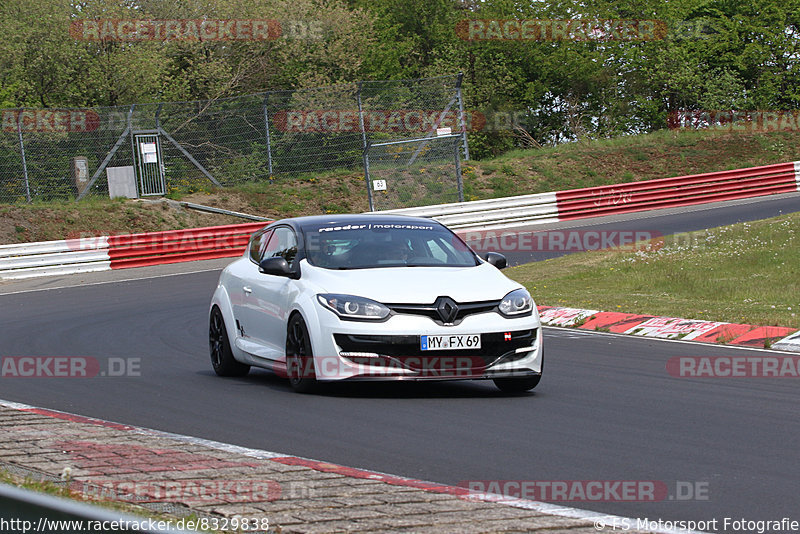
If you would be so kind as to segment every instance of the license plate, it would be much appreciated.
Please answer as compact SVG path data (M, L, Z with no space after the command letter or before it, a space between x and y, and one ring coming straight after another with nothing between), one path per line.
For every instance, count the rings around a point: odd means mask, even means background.
M472 334L453 335L421 336L420 341L421 351L433 350L460 350L481 349L481 339L480 335Z

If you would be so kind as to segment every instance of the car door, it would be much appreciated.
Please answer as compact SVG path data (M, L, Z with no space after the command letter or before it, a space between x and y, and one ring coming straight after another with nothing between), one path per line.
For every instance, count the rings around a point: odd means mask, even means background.
M285 350L285 333L292 296L295 290L295 280L287 277L260 273L255 258L251 257L254 261L246 279L243 289L247 303L242 326L252 342L258 343L265 349L263 354L273 360L282 358ZM258 261L272 257L284 257L290 265L294 268L298 249L298 242L294 230L287 226L281 226L273 229L269 238L260 248Z
M244 262L238 267L230 272L231 277L228 287L238 338L248 342L253 342L252 331L248 328L256 321L256 305L252 295L252 291L254 275L254 266L258 265L265 251L272 234L272 230L262 230L252 235L248 250L249 262Z

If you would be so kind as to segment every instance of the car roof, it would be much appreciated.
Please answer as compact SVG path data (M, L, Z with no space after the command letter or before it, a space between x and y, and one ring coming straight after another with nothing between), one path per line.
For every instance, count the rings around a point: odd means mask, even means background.
M369 213L365 214L337 214L308 216L283 219L275 222L270 225L287 224L304 229L313 228L318 228L322 226L334 225L363 224L375 223L386 224L420 224L442 226L439 222L428 218L391 214Z

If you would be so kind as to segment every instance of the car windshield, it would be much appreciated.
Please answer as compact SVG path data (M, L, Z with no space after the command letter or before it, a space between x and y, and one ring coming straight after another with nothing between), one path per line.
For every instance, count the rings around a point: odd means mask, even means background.
M466 267L478 265L477 258L461 239L441 225L420 223L390 223L360 222L348 224L326 225L304 229L307 260L313 265L329 269L356 269L407 266Z

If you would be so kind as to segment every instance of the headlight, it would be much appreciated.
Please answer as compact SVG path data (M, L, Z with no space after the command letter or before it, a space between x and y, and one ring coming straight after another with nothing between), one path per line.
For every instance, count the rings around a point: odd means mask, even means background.
M500 313L504 316L509 317L513 317L530 314L533 308L533 301L527 290L523 289L517 289L507 294L498 306Z
M390 309L381 303L361 297L349 295L335 294L318 294L317 298L322 305L335 313L342 319L359 320L381 320L386 318L390 314Z

